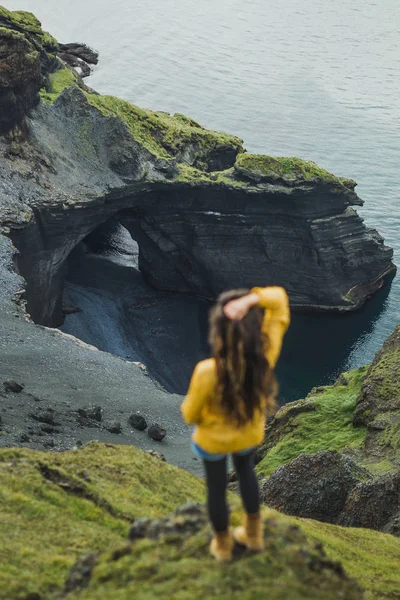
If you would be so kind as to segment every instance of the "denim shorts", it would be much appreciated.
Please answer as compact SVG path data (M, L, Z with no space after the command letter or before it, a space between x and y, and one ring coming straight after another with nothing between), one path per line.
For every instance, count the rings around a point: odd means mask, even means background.
M191 448L195 456L203 460L212 461L218 461L230 455L228 454L233 454L241 456L244 456L251 453L256 447L252 447L233 453L229 453L217 454L209 453L205 451L199 446L195 442L191 441Z

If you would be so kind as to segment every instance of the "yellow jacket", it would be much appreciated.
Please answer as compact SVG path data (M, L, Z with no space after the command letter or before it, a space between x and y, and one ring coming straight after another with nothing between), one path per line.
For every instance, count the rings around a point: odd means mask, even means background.
M216 391L217 381L215 359L211 358L199 362L194 369L187 395L181 406L183 418L188 423L197 425L192 437L193 441L205 451L212 454L233 453L259 445L264 438L265 416L264 411L257 411L252 420L241 426L231 420L222 407ZM265 311L262 327L263 332L267 334L269 343L266 350L266 354L270 367L274 369L280 354L283 337L290 323L290 316L288 296L282 287L267 287L265 288L253 288L250 292L258 294L260 300L259 304Z

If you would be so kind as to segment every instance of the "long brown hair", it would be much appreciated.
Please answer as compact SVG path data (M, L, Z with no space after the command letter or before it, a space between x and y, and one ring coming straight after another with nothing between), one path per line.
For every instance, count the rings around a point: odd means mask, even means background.
M276 401L277 385L273 370L269 366L265 353L265 349L268 345L268 338L262 331L262 325L264 310L257 306L253 306L241 320L231 320L225 316L223 308L230 301L249 294L249 289L236 289L220 294L215 305L210 311L209 324L209 341L216 364L218 384L218 390L224 410L241 426L252 419L256 410L261 409L266 398L266 406L267 414L272 414L276 409Z

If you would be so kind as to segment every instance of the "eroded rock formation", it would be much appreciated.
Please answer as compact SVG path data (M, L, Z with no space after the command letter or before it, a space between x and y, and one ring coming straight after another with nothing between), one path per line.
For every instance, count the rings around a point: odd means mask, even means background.
M1 163L2 230L8 233L19 251L18 266L27 283L28 310L37 323L59 325L63 319L61 302L66 260L75 246L109 218L120 220L139 244L139 266L146 279L156 288L194 294L210 300L225 288L271 283L286 286L294 308L325 310L350 310L359 306L382 285L386 275L394 270L391 251L376 231L367 229L352 207L362 203L354 191L355 182L338 178L310 162L288 158L280 159L246 154L239 138L225 134L209 131L185 116L147 111L116 98L99 96L84 86L77 74L57 58L58 45L35 33L39 56L45 53L47 62L35 57L34 72L21 81L23 98L33 80L38 87L37 67L40 63L43 82L40 104L25 116L27 131L19 135L17 147L11 148L9 141L0 139L1 149L9 158ZM2 8L1 21L9 37L19 25L13 13ZM19 28L20 44L31 44L30 34ZM20 104L27 110L36 103L36 97L34 102ZM11 43L2 52L14 51Z

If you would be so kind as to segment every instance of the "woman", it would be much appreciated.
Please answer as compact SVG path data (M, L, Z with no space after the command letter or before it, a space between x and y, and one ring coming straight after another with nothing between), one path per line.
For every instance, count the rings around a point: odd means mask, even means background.
M275 410L276 385L273 371L281 351L282 341L290 321L289 302L285 290L280 287L267 287L248 290L234 290L220 294L215 306L211 309L209 337L213 357L198 363L194 369L188 393L181 408L185 422L196 425L192 440L192 449L204 462L208 492L208 511L214 534L209 551L219 562L230 560L235 540L253 551L260 551L264 547L258 484L253 465L253 449L263 441L266 417ZM227 454L232 455L239 482L240 492L246 513L244 526L237 528L231 533L228 526L229 514L226 500L227 480Z

